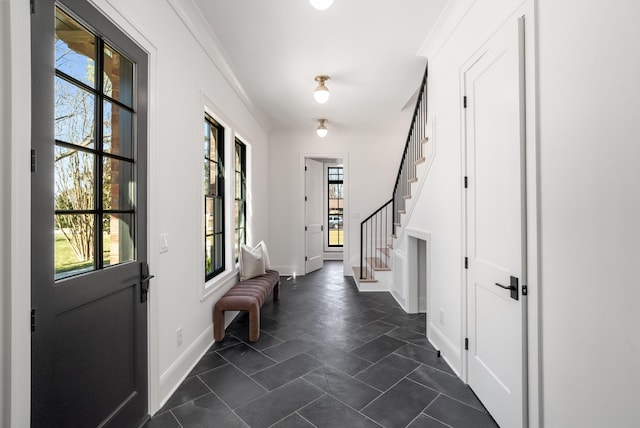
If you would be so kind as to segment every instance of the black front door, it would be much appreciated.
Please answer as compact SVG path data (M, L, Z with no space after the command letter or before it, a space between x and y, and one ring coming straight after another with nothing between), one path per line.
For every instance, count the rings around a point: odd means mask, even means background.
M147 54L87 2L79 0L36 0L33 5L31 28L32 84L32 142L33 156L31 224L32 256L32 427L135 427L147 418L147 326L146 173L146 116Z

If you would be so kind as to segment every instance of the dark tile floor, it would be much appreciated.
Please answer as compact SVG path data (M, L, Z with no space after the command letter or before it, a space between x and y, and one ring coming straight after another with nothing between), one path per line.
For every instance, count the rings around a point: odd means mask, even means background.
M261 336L257 343L248 343L248 316L240 314L228 328L226 339L213 345L162 409L146 424L144 428L247 427L319 427L341 428L346 427L497 427L495 423L472 392L452 371L425 338L425 314L405 314L389 293L359 293L352 279L343 277L341 262L326 262L322 270L294 279L282 278L281 298L278 302L266 301L261 312Z

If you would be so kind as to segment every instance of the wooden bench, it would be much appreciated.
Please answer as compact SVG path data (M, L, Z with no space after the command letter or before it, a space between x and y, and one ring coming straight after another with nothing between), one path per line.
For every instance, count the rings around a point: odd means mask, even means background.
M273 289L273 300L277 301L279 297L280 278L278 272L274 270L268 270L266 274L253 278L239 282L228 291L214 306L214 338L217 343L225 338L225 311L249 311L249 341L254 342L258 340L260 333L260 309L263 303Z

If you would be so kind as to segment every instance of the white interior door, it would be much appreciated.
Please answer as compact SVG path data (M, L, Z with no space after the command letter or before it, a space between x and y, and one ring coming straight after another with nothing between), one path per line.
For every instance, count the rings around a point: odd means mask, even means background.
M306 159L305 166L305 247L305 273L310 273L323 267L323 163L310 159Z
M526 352L526 309L521 287L526 280L525 260L524 124L524 89L522 37L522 21L512 20L494 35L485 53L463 73L466 99L466 164L468 180L466 195L468 270L467 275L468 355L468 383L501 427L522 427L525 423ZM514 290L500 288L515 286L519 287Z

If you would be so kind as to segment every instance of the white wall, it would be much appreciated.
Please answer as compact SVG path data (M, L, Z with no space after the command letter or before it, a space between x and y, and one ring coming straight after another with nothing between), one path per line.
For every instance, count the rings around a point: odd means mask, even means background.
M204 263L203 249L202 140L203 104L207 104L217 117L241 136L250 147L249 183L249 228L252 238L257 241L268 238L267 181L267 134L258 119L261 113L251 111L220 70L230 70L224 64L213 62L218 51L208 34L192 35L175 10L181 10L195 33L203 28L198 14L192 14L189 1L155 1L151 12L148 3L123 0L94 0L94 4L143 47L150 54L149 95L149 247L150 267L155 277L151 285L150 308L150 392L152 413L166 399L212 341L212 307L223 288L203 299ZM10 391L13 412L11 424L2 419L2 426L24 427L29 425L29 275L29 148L30 144L29 9L29 0L2 1L0 9L2 52L11 44L11 55L2 55L0 87L2 91L1 139L11 141L11 146L3 144L0 158L5 162L5 152L10 147L11 169L2 164L1 213L2 256L11 249L11 258L0 257L3 284L0 305L10 290L11 311L2 311L2 376L11 371L11 382L2 382L3 414L8 416L5 406ZM159 254L159 233L169 234L169 252ZM234 281L234 264L229 262L227 287ZM183 328L183 344L176 346L176 330L179 326ZM14 91L12 100L3 95L9 86ZM4 221L8 202L12 221ZM11 12L11 26L5 26L7 12ZM4 239L11 236L10 249ZM4 73L8 63L12 74ZM232 240L232 221L228 228ZM6 285L7 271L12 275ZM13 115L7 115L8 104ZM229 183L234 174L228 173ZM8 119L12 127L4 125ZM11 316L10 328L6 323Z
M562 427L637 426L638 385L640 381L640 320L636 306L640 298L636 269L640 242L639 146L636 126L640 108L636 101L640 93L640 29L635 22L640 6L633 1L601 2L537 0L535 22L528 12L526 37L531 37L534 24L537 49L526 52L529 65L533 59L536 68L528 71L530 98L536 98L538 120L532 132L538 136L529 141L537 150L528 154L537 168L537 182L531 183L537 205L529 214L538 235L530 237L540 246L530 267L530 304L539 304L538 311L529 314L533 332L540 326L540 349L529 349L532 363L540 351L540 378L536 372L528 379L536 386L540 380L541 412L532 404L531 426ZM450 360L459 371L463 328L461 262L463 256L461 228L461 139L459 70L467 59L518 6L531 7L534 2L500 0L482 1L461 0L451 2L449 11L421 52L429 59L429 120L437 119L434 162L408 226L432 233L431 287L430 306L433 312L445 311L444 325L434 318L439 335L437 345L453 351ZM399 249L406 252L406 242Z
M539 0L540 203L541 239L542 324L545 426L636 427L640 377L640 321L637 304L640 299L637 270L640 253L640 193L637 188L640 181L638 128L640 85L640 28L637 24L640 4L633 1L600 2Z
M496 0L477 2L464 0L451 2L421 52L429 60L428 95L428 121L435 124L429 144L433 144L434 156L428 175L416 200L413 212L403 229L410 228L431 233L430 297L429 306L433 313L443 313L443 323L439 317L431 317L431 339L442 351L444 356L458 373L463 372L461 351L463 342L462 305L463 292L462 275L463 251L462 220L462 164L460 68L500 24L523 3L510 0ZM404 234L396 247L401 253L408 254L407 240ZM399 284L395 284L398 293L407 288ZM461 22L457 29L453 30L457 22Z
M200 32L199 16L187 1L155 2L151 14L148 3L123 0L100 1L107 13L114 7L121 16L112 16L121 22L135 23L135 33L145 38L140 42L152 53L151 94L150 186L150 268L156 276L151 285L151 348L153 364L151 375L158 383L155 405L165 400L212 341L212 308L216 300L235 280L235 266L230 255L227 260L227 273L219 276L228 279L217 292L202 299L204 257L203 253L202 138L203 106L209 108L216 118L239 134L250 147L249 220L248 227L254 242L268 238L268 216L266 204L267 183L267 135L261 125L220 72L220 66L212 60L215 46L207 45L210 35ZM231 158L232 145L227 145L227 193L229 213L233 196L230 185L233 178ZM158 254L157 235L167 232L169 239L169 252ZM227 222L227 254L233 253L233 219ZM176 331L182 327L183 343L177 347ZM176 12L181 13L190 24L188 29Z
M269 137L269 196L270 240L269 245L272 264L280 270L282 274L304 273L304 207L302 199L304 184L301 178L301 159L306 155L313 157L328 157L345 154L344 162L345 170L346 203L350 212L345 217L345 273L352 274L351 267L359 265L360 222L391 198L400 158L406 135L385 136L345 135L330 130L328 136L322 139L316 136L312 126L307 133L272 132Z

